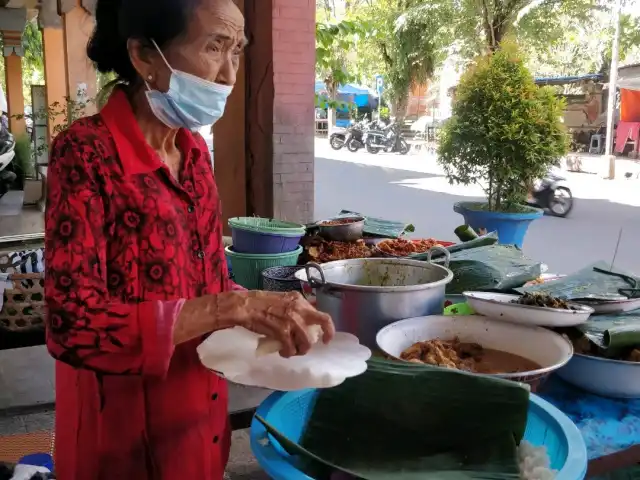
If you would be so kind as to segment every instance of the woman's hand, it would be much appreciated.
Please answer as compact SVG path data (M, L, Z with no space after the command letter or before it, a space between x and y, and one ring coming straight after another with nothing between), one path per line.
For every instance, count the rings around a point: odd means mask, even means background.
M174 343L178 344L216 330L240 326L279 342L282 346L281 355L287 357L306 354L311 347L311 340L306 332L309 325L319 325L322 329L324 343L330 342L336 332L330 315L318 311L298 292L282 293L278 292L248 291L246 292L228 292L202 297L185 302L174 328Z
M323 334L322 340L327 344L333 337L336 331L329 315L317 310L298 292L288 292L284 293L276 292L255 291L248 292L249 296L245 309L236 313L234 326L240 326L279 342L282 347L279 353L284 357L307 354L313 343L308 334L308 326L317 325L321 327Z

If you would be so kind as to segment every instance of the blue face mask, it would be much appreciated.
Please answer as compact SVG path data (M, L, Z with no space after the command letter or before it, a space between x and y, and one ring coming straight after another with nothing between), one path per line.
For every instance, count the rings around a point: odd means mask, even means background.
M170 85L167 93L156 90L151 90L148 84L146 94L151 110L160 121L170 128L185 128L191 131L198 131L202 126L212 125L223 115L227 99L231 92L233 87L211 82L191 74L173 69L169 64L155 42L153 41L156 48L171 71Z

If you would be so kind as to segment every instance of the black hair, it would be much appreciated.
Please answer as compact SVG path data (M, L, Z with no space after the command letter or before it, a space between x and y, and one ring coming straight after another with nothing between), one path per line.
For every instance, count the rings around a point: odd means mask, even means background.
M102 73L115 73L120 81L132 84L136 82L138 75L130 60L126 42L132 38L146 43L153 49L152 39L156 42L161 49L170 42L186 33L193 11L201 0L97 0L95 17L96 25L87 47L87 55L94 63L97 70Z

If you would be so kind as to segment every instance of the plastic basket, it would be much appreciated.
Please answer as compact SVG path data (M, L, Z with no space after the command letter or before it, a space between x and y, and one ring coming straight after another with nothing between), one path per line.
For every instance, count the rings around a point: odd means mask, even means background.
M296 265L298 258L304 249L300 245L295 251L277 254L250 254L237 252L231 247L225 247L225 253L231 263L234 279L236 283L248 289L258 289L262 288L261 274L264 269L277 266L291 266Z
M585 442L580 432L570 419L550 403L531 393L528 421L524 438L536 446L546 445L552 468L557 470L556 480L583 480L587 471L587 454ZM299 441L311 412L317 390L304 390L295 392L275 393L269 396L258 409L258 413L290 440ZM251 426L251 448L262 469L274 480L314 480L296 468L296 459L288 455L276 441L268 435L263 425L254 419Z
M299 244L300 239L304 236L304 232L291 236L279 234L259 232L245 229L232 228L233 247L235 251L239 253L260 254L275 254L291 252L295 251Z
M240 229L269 234L277 234L285 236L293 236L304 235L306 230L304 225L280 220L257 217L235 217L228 220L228 225L233 229Z

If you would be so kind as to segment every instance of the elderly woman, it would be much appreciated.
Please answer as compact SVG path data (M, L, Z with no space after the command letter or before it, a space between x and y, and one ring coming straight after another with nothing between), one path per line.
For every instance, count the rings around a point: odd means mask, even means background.
M79 120L53 142L50 161L46 219L46 297L48 309L48 348L56 361L56 469L58 478L69 480L222 479L229 449L226 382L201 366L196 350L204 335L217 330L240 326L280 341L282 356L303 355L311 348L306 327L312 323L323 327L325 342L334 336L330 317L313 309L300 295L242 291L229 281L222 245L220 204L206 143L195 131L220 119L234 83L245 40L243 16L231 0L97 0L96 28L87 53L100 72L115 73L120 81L100 114Z

